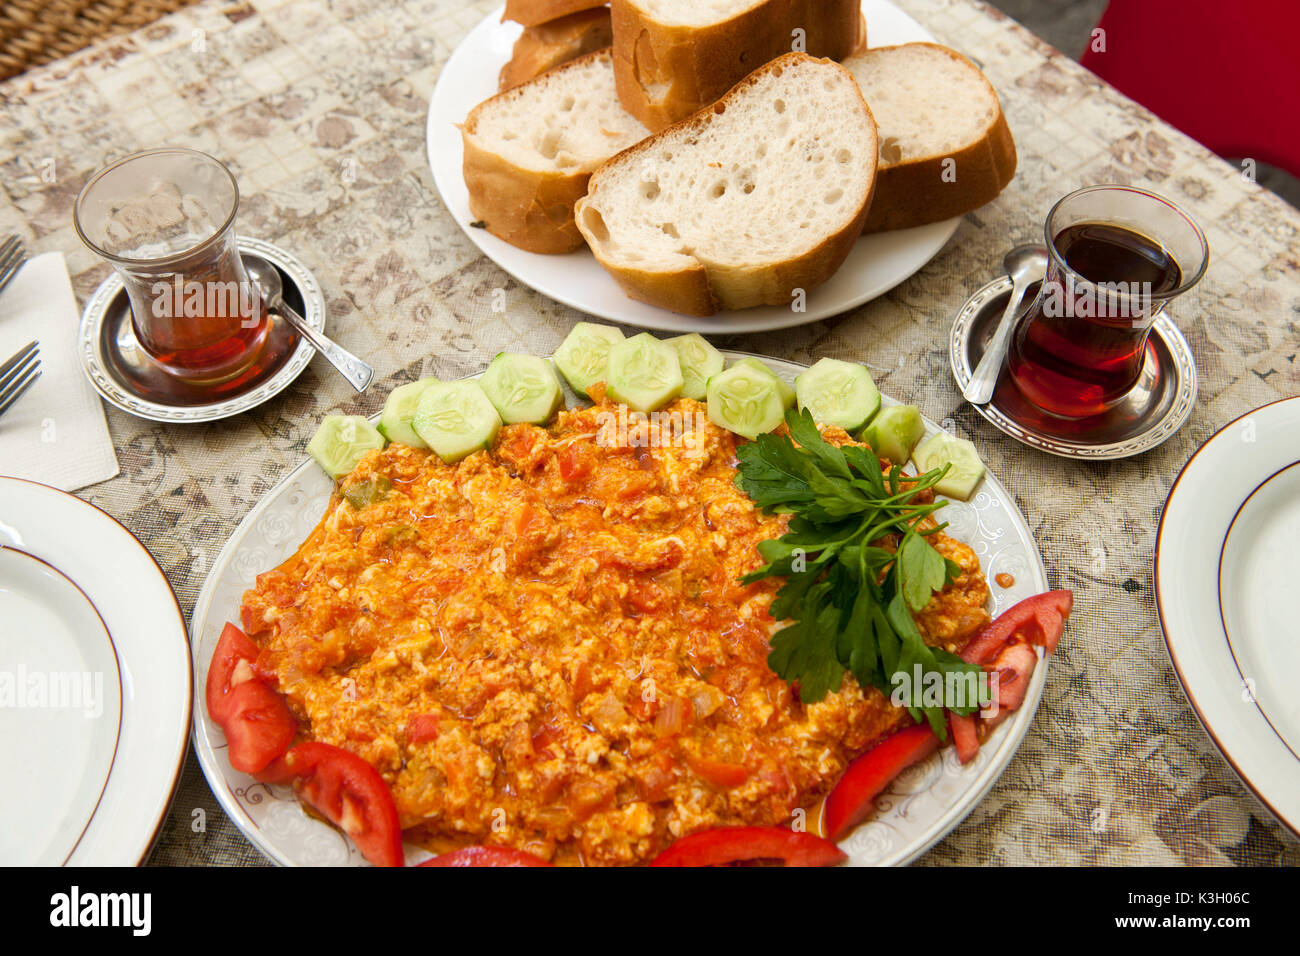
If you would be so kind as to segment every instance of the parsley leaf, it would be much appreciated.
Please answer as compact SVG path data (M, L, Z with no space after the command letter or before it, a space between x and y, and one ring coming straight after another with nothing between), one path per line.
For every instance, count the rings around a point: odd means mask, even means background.
M936 551L928 537L943 526L922 529L918 526L945 502L921 503L916 498L942 478L948 467L917 476L905 476L897 464L886 472L872 449L856 446L835 447L823 439L810 413L791 409L785 417L789 435L764 434L738 449L737 485L766 513L791 515L786 535L757 545L765 565L741 579L746 584L770 577L785 578L771 605L771 617L792 622L773 634L768 662L776 674L798 687L801 700L814 703L840 688L846 670L861 684L891 695L898 675L906 675L912 693L905 701L915 720L924 715L941 740L947 738L942 706L921 702L922 689L929 679L978 673L979 668L940 648L927 646L912 616L962 573L960 567ZM979 705L970 697L970 707L953 708L966 715Z

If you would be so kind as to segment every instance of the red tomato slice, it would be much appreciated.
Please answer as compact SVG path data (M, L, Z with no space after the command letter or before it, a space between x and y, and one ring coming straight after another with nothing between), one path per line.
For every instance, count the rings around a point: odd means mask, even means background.
M784 866L801 867L830 866L843 862L848 857L831 842L813 834L772 827L741 826L717 828L696 833L679 840L651 861L650 867L692 867L717 866L763 860L780 860Z
M464 848L436 856L419 864L418 867L552 867L551 863L527 852L511 848L475 846Z
M292 782L301 797L351 838L366 859L376 866L402 866L404 861L398 813L389 787L376 770L363 759L341 748L319 742L305 742L293 748L259 774L259 780L270 783Z
M228 758L233 768L245 773L256 774L285 753L297 732L297 723L280 695L259 680L248 680L238 684L224 699L227 710L222 726L228 742Z
M1013 606L988 625L968 643L960 656L969 663L986 664L997 656L998 652L1018 634L1030 643L1043 645L1049 653L1055 649L1062 633L1064 621L1072 611L1073 595L1070 590L1054 590L1030 597Z
M926 758L938 749L939 741L927 724L907 728L890 736L856 759L848 768L832 790L825 804L823 821L825 831L831 840L838 841L872 813L875 799L904 769Z
M236 686L257 677L254 666L260 649L233 623L227 623L220 637L211 662L205 687L206 705L213 720L223 726L230 712L230 695Z
M963 764L967 763L977 755L979 747L975 714L965 716L949 711L949 724L954 746L959 759Z
M989 726L994 726L1022 704L1031 678L1037 663L1037 657L1030 644L1016 643L1003 648L989 669L998 675L997 694L997 715L990 719Z

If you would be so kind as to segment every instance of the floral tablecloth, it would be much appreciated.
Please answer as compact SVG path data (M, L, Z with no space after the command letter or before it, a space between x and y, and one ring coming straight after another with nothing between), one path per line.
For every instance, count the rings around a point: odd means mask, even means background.
M809 362L825 355L868 362L881 387L976 440L989 466L1011 488L1037 536L1054 586L1074 588L1077 610L1050 673L1038 718L1006 774L967 820L923 859L930 864L1297 864L1300 845L1243 789L1194 718L1167 661L1154 609L1151 573L1155 527L1172 479L1193 450L1220 425L1265 402L1300 393L1300 213L992 9L971 0L899 0L931 33L980 62L999 92L1021 155L1017 177L997 201L967 217L948 246L907 283L847 315L781 333L718 338L718 344ZM183 427L150 423L107 409L122 474L80 494L124 522L157 556L188 614L217 550L255 501L302 456L316 424L325 413L373 413L396 379L477 372L498 350L551 350L580 316L516 283L468 243L437 197L425 158L425 118L430 92L451 49L495 3L491 0L252 0L202 3L141 30L0 85L0 233L20 232L35 251L64 250L83 300L108 271L78 241L70 219L74 198L90 172L126 151L179 143L212 152L234 167L244 194L238 229L291 249L313 269L327 295L329 331L378 370L375 388L358 398L320 359L281 397L230 421ZM996 274L1006 248L1037 237L1052 201L1082 184L1139 183L1187 204L1208 231L1213 259L1205 281L1173 309L1199 364L1201 395L1192 419L1173 440L1142 457L1114 463L1072 463L1034 452L999 434L960 401L950 376L946 346L951 317L972 290ZM219 810L191 754L151 863L259 864L264 861ZM492 311L497 289L505 290L507 312Z

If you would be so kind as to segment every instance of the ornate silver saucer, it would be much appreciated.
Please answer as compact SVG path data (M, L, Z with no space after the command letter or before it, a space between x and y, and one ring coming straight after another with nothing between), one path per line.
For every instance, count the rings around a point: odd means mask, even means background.
M132 328L130 308L121 278L114 272L98 286L83 310L77 350L84 370L96 390L112 405L135 416L154 421L182 423L208 422L234 415L256 407L285 389L306 368L316 351L274 313L265 349L282 357L263 368L257 366L232 381L202 389L179 381L156 366L138 343ZM314 329L324 331L326 310L323 292L307 267L300 260L271 243L241 236L237 242L242 253L256 254L273 263L282 275L286 303L297 310Z
M1150 450L1170 438L1189 418L1197 392L1196 366L1186 339L1167 315L1158 317L1146 347L1144 366L1137 384L1119 405L1107 413L1079 421L1068 421L1046 414L1025 400L1003 370L991 402L974 409L1002 432L1030 446L1059 456L1096 460L1125 458ZM1005 274L979 289L964 305L955 318L950 337L950 361L959 392L967 385L1004 310L1013 284ZM1037 282L1026 291L1026 306L1038 294Z

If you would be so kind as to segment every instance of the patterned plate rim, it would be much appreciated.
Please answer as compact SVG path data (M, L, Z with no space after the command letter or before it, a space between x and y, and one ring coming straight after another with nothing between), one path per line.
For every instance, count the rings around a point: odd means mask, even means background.
M248 793L250 782L261 789L247 798L254 806L268 799L280 799L277 793L236 772L217 753L209 733L213 729L202 699L208 661L220 627L209 624L215 594L237 550L260 520L304 473L316 466L309 457L288 472L264 494L234 529L212 564L194 606L190 624L194 679L194 701L191 740L207 782L222 808L247 839L272 862L287 866L299 865L259 825L240 802L234 781L240 782L239 792ZM972 763L963 767L950 746L909 772L939 769L939 776L960 775L969 777L959 795L918 833L899 846L869 861L854 860L856 850L871 840L873 824L884 823L885 813L898 806L901 819L907 820L907 805L913 795L896 793L897 786L880 798L880 815L850 834L841 844L850 855L849 865L899 866L910 863L923 855L961 823L995 784L1017 752L1036 715L1046 683L1051 657L1043 657L1033 676L1026 704L997 730ZM1027 551L1030 593L1039 593L1049 588L1046 568L1027 521L1010 492L992 472L987 472L980 493L1002 507L1011 523L1010 535ZM756 353L721 350L729 360L754 356L768 363L788 381L808 366ZM995 616L1020 597L999 599L998 591L993 589ZM407 844L408 861L428 855L424 851ZM939 431L941 426L925 417L926 435ZM897 400L882 395L884 404L900 404ZM359 855L352 848L350 862L359 862ZM570 406L576 400L565 388Z
M99 344L101 327L107 306L123 287L122 278L113 271L95 290L83 310L78 339L78 353L83 370L97 392L108 402L122 411L147 420L170 423L200 423L223 419L254 408L278 394L290 385L310 363L316 351L304 339L300 341L294 353L273 376L251 391L217 403L194 406L174 406L142 399L124 388L109 374ZM317 331L324 331L326 311L323 291L306 265L294 255L267 241L249 237L238 237L238 247L242 251L256 254L279 266L299 288L304 300L304 319Z

